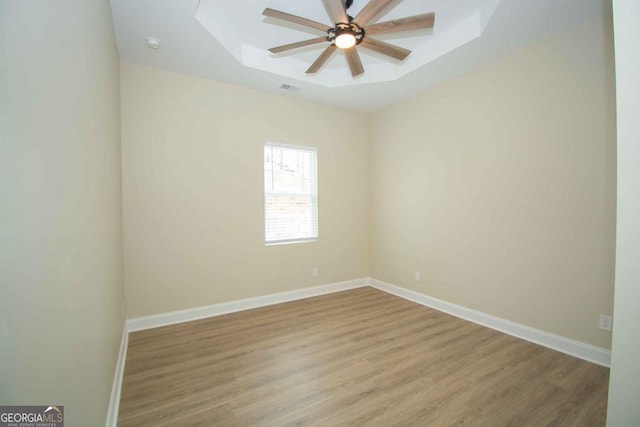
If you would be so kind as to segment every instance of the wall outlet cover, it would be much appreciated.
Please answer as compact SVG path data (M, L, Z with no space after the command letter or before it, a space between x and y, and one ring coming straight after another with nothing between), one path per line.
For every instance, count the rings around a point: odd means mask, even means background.
M603 315L599 315L599 327L601 330L610 331L612 330L612 316Z

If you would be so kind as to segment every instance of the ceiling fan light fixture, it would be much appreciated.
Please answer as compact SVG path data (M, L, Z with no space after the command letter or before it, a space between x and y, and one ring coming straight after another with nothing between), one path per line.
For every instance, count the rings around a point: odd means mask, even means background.
M344 49L348 49L356 45L356 39L355 35L349 32L345 32L337 36L335 40L335 45L339 48Z
M349 49L359 44L363 39L365 35L364 29L354 23L338 23L335 28L332 28L327 31L328 36L327 40L338 48L343 49Z

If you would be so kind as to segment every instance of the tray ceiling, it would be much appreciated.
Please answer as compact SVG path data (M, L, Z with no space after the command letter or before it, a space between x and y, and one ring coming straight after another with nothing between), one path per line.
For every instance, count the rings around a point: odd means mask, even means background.
M396 80L474 39L480 37L500 0L411 0L397 1L378 18L379 22L432 12L436 13L436 24L433 30L426 30L375 37L413 51L404 62L388 59L366 49L358 48L366 73L356 78L351 77L343 51L337 52L321 72L314 75L305 75L305 71L325 48L325 43L277 55L271 54L269 48L321 36L321 32L262 16L261 12L266 7L289 13L333 26L321 0L292 2L288 0L249 0L241 2L225 2L218 0L201 0L194 16L233 56L242 65L292 78L301 78L310 83L328 87L336 87ZM367 4L368 0L355 0L348 13L354 16Z
M414 51L402 64L360 51L366 71L364 75L355 79L351 77L344 55L335 55L331 63L315 76L308 76L303 73L323 48L306 48L301 51L275 57L266 48L314 37L301 28L262 17L262 11L268 7L295 14L329 24L330 20L320 0L295 1L287 0L253 0L233 1L210 0L111 0L112 11L118 49L121 60L326 104L354 111L375 111L524 46L611 13L611 0L399 0L378 21L435 11L436 15L435 29L417 33L385 36L384 40ZM145 39L149 37L158 38L160 49L148 49ZM355 0L349 14L353 15L364 6L366 0Z

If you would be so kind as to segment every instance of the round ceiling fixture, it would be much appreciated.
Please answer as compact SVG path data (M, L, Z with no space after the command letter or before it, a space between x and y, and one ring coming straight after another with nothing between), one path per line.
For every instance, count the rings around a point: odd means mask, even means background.
M352 47L356 45L356 39L354 35L350 33L344 33L336 37L335 43L337 47L343 49L347 49Z
M326 39L340 49L348 49L360 44L365 35L364 29L352 22L350 23L340 23L336 24L335 28L332 28L327 31L328 37Z

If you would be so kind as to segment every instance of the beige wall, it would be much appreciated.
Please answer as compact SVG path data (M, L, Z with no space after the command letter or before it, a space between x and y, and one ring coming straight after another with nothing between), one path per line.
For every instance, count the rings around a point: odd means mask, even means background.
M372 194L372 239L371 274L375 278L526 325L609 349L611 334L598 329L598 314L612 314L615 223L615 118L612 31L610 22L594 22L497 60L374 115L371 176ZM422 272L422 281L417 283L413 275Z
M368 275L368 201L369 195L368 120L366 116L165 71L124 63L121 68L125 266L127 317L136 317L364 277ZM263 145L265 141L318 147L319 179L319 240L313 243L265 247L263 224ZM320 268L316 279L310 274L313 267Z
M640 28L638 24L640 17L640 3L635 0L614 0L613 4L615 28L618 142L618 187L617 242L614 325L607 423L608 427L640 426L640 407L637 402L640 391L640 365L637 360L640 349L640 264L639 260L640 248L640 123L640 76L637 71L640 67Z
M0 229L0 404L65 405L66 426L104 426L123 324L120 305L123 298L122 259L120 138L118 61L108 0L0 1Z

